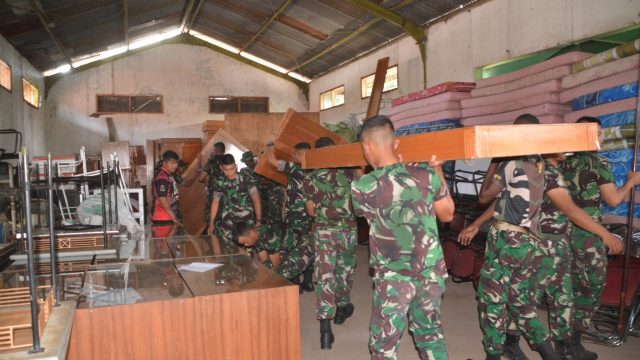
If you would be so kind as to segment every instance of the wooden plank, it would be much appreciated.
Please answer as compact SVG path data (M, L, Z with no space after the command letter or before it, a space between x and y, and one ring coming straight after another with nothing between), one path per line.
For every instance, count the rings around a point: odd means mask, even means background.
M186 232L191 235L199 235L205 230L206 226L204 219L207 193L206 183L202 183L196 180L189 186L180 186L179 191L180 195L179 208L182 215L184 227ZM227 152L233 154L239 165L241 154L248 150L241 143L224 130L221 129L213 136L200 153L202 156L203 167L213 151L213 145L220 141L225 143ZM187 179L197 176L198 165L196 160L190 165L182 176Z
M315 122L307 118L304 113L299 113L291 109L289 109L282 119L275 133L273 146L276 158L287 161L293 161L294 146L300 142L308 142L312 147L317 139L324 136L329 137L337 144L346 144L345 140L336 134ZM255 171L259 174L269 178L282 184L286 184L286 176L281 172L277 171L268 161L266 157L261 156L258 161Z
M597 124L539 124L535 125L522 125L476 126L415 135L398 138L400 142L398 151L404 162L427 162L434 154L440 160L456 160L518 156L522 155L599 150L598 137L599 128ZM362 151L360 143L355 143L307 151L303 157L303 167L307 169L322 168L363 166L367 164Z
M371 94L368 106L366 118L378 115L379 111L380 104L382 97L384 85L385 80L389 62L389 57L385 57L378 60Z

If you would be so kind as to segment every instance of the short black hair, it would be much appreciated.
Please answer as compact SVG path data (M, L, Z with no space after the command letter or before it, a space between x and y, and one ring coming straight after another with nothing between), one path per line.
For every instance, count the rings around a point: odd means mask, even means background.
M391 132L395 132L394 126L390 119L386 116L382 115L377 115L372 117L371 117L364 120L361 128L359 138L361 139L366 133L379 128L388 128Z
M171 150L166 150L162 155L162 161L176 160L177 162L179 159L179 157L177 153Z
M596 123L601 126L601 121L598 119L594 117L588 116L583 116L576 121L576 123Z
M223 154L226 150L226 147L224 143L222 142L216 142L214 145L214 149L222 150L221 151Z
M514 125L523 124L540 124L540 123L539 119L535 116L527 113L528 114L523 114L517 117L515 121L513 123Z
M234 156L231 154L223 154L220 161L221 165L229 165L237 163L235 161L235 160Z
M321 148L335 145L335 143L331 138L327 137L322 137L318 139L317 139L315 143L315 148Z
M301 143L297 143L294 147L295 150L304 150L311 149L311 147L309 143L305 142L299 142Z
M232 240L236 243L238 243L238 238L247 234L253 227L253 226L246 222L242 221L236 223L232 229Z

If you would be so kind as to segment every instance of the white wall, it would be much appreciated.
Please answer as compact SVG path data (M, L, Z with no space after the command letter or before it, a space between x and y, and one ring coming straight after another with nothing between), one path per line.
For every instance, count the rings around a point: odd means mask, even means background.
M0 86L0 129L14 129L23 133L23 146L28 147L29 153L39 155L44 154L45 148L45 143L43 119L44 110L35 108L26 103L23 99L22 80L23 77L30 81L37 86L42 97L44 93L44 82L43 75L30 64L26 59L22 57L12 45L4 38L0 35L0 59L11 66L12 78L12 89L10 92ZM9 145L4 141L9 139L4 137L0 139L0 146L5 148Z
M474 68L520 56L625 27L640 22L640 0L493 0L456 15L446 21L436 23L427 30L427 87L448 81L474 81ZM322 111L320 115L321 122L338 122L349 118L350 114L362 115L366 110L368 99L360 100L360 78L375 71L376 63L379 58L389 55L391 64L399 64L399 89L385 94L380 113L385 114L391 99L422 89L421 62L416 42L407 36L358 60L318 78L310 83L310 111L319 111L319 94L340 85L345 84L345 105Z
M101 142L108 141L108 132L105 117L112 117L119 141L128 141L133 145L144 145L146 140L173 137L202 137L201 127L204 120L223 120L223 115L208 113L208 97L214 95L255 96L268 96L270 112L284 112L290 107L300 111L306 111L308 107L305 97L295 84L233 59L204 47L172 44L165 45L75 74L70 75L57 82L52 88L45 102L47 129L50 135L48 145L55 154L77 153L81 146L85 146L90 154L100 153ZM129 95L163 95L164 114L114 114L93 118L88 115L96 112L96 94L112 94Z

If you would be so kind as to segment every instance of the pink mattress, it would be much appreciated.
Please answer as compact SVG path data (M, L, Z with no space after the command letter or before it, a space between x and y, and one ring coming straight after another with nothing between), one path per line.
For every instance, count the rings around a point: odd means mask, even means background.
M572 112L565 114L565 122L569 123L573 123L577 121L580 117L587 116L598 117L604 115L627 111L631 110L635 110L637 106L637 98L630 98L622 100L608 103Z
M490 87L480 88L471 91L472 97L478 97L498 94L512 91L554 79L560 79L565 76L571 74L571 65L563 65L537 73L509 82L495 85Z
M497 121L492 117L475 117L473 118L467 118L460 120L464 127L482 125L511 125L515 119ZM541 123L546 124L563 123L564 119L563 115L552 114L554 115L548 115L536 116Z
M516 90L511 92L481 97L473 97L470 99L461 100L461 105L463 109L490 105L494 104L498 104L523 98L537 95L543 93L559 92L561 90L560 79L554 79L542 83Z
M451 101L458 101L472 97L469 92L447 92L427 98L405 103L391 108L387 114L392 115L397 114L405 111L438 103L442 102Z
M450 119L460 119L461 115L460 110L446 110L439 112L430 114L411 117L405 118L400 120L392 121L395 127L397 128L405 126L412 125L417 123L428 122L439 120Z
M562 79L561 84L564 89L572 88L594 80L600 79L626 71L640 67L640 54L639 54L608 63L570 75L566 76Z
M560 95L560 101L563 103L571 101L578 97L605 89L620 85L631 83L638 80L640 69L633 69L627 71L596 80L588 82L584 84L561 92Z
M460 105L459 101L449 101L447 102L443 102L430 105L409 110L390 116L390 119L393 121L418 116L427 115L447 110L460 110Z
M510 121L512 122L520 115L528 113L536 116L549 115L561 115L571 111L571 107L566 105L548 103L537 105L516 110L497 114L463 118L462 121L484 122L488 123Z
M576 52L570 52L544 61L518 70L490 78L478 80L476 83L477 88L483 88L512 81L553 68L564 65L570 65L594 55L590 53L574 51Z
M396 99L392 100L392 107L393 107L409 102L431 97L440 94L447 92L469 92L475 88L475 83L465 82L447 82L422 90L418 92L412 93Z
M468 108L463 108L462 113L463 118L470 117L502 113L541 104L550 103L559 103L559 97L558 93L541 93L533 96L507 101L502 103L489 105L480 107Z

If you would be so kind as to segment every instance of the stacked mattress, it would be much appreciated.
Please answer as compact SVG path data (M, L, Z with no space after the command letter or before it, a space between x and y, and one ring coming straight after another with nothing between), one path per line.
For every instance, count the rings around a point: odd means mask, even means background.
M562 90L560 94L560 101L571 103L572 112L565 114L565 122L572 123L584 116L597 117L602 123L602 151L598 154L609 161L616 186L620 186L627 180L627 172L632 170L635 132L636 114L638 98L638 84L640 74L640 38L634 42L600 53L576 63L572 66L573 73L564 77L561 81ZM603 204L603 210L605 215L626 217L628 213L628 203L624 202L620 206L613 208ZM640 206L635 206L635 216L640 218Z
M572 74L572 64L588 58L593 54L582 52L570 52L542 62L511 72L494 77L480 80L476 84L476 89L471 91L471 98L462 100L462 118L461 123L466 126L497 124L511 124L520 115L527 113L537 116L541 123L564 123L564 114L571 112L571 107L563 103L560 98L561 84L561 79L565 76Z
M391 108L388 115L393 123L398 136L416 134L460 127L461 107L460 100L471 98L469 92L475 88L475 83L455 82L447 82L424 90L401 97L393 100Z

